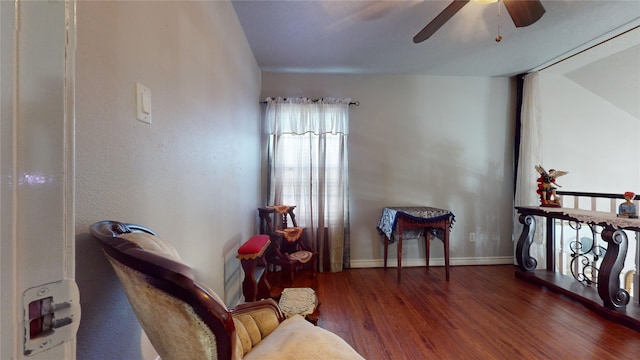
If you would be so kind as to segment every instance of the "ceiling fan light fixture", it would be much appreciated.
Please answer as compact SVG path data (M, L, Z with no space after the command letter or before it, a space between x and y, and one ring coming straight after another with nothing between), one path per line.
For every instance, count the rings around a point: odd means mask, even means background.
M508 12L516 27L525 27L534 23L540 19L545 12L545 10L540 0L473 0L479 3L502 2ZM472 0L456 0L454 0L421 30L413 37L413 43L419 43L428 39L452 17L467 4ZM500 41L501 37L495 40Z
M475 2L481 4L488 4L498 2L498 0L472 0Z

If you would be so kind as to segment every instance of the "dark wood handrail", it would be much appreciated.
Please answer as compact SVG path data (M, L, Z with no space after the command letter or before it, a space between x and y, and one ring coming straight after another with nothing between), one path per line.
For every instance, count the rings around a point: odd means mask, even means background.
M581 192L567 191L555 191L559 195L575 196L582 197L594 197L614 199L624 199L624 194L600 193ZM633 200L640 200L640 193L633 198Z

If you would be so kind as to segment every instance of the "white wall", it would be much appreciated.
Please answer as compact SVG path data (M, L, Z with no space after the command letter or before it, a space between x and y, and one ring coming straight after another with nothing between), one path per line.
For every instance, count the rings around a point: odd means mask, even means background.
M563 61L556 62L540 71L540 105L543 136L542 147L543 162L546 167L570 172L557 180L564 187L560 190L587 192L614 193L621 194L628 190L640 194L640 120L640 69L638 58L640 39L640 19L599 38L588 44L583 45L583 50L572 56L566 55Z
M233 301L225 292L225 277L231 277L238 286L233 290L239 292L240 269L234 251L239 244L255 233L260 195L259 98L260 72L231 4L226 1L79 1L78 7L77 96L77 219L76 224L77 270L83 310L83 319L78 336L78 359L142 359L140 328L111 269L99 249L96 241L86 233L93 222L108 219L137 223L150 227L175 245L185 261L195 269L199 278L221 296ZM152 125L135 120L135 82L144 83L152 92ZM225 267L225 255L231 259Z
M360 102L360 106L351 108L350 119L349 152L351 247L352 267L382 266L383 243L375 228L382 209L387 206L422 205L451 209L457 217L450 238L452 264L512 263L511 219L513 190L513 144L515 124L515 84L508 78L446 77L389 75L344 75L263 73L261 98L270 96L349 97ZM424 265L424 244L414 240L403 242L403 265ZM443 264L442 243L433 242L431 264ZM395 245L390 247L389 260L397 258ZM469 242L469 232L476 232L477 242Z
M563 187L559 190L589 192L612 193L622 194L626 191L640 192L640 120L584 88L560 74L550 73L540 73L540 94L543 138L542 145L544 167L567 171L570 173L556 180ZM640 93L638 97L640 103Z

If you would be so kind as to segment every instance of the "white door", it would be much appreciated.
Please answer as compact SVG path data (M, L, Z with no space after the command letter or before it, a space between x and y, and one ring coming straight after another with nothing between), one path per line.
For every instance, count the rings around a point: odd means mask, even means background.
M74 279L74 101L75 2L61 0L39 1L18 0L14 1L0 1L0 99L1 124L0 129L0 267L1 271L0 296L1 321L0 332L0 359L75 359L75 336L80 319L79 299Z

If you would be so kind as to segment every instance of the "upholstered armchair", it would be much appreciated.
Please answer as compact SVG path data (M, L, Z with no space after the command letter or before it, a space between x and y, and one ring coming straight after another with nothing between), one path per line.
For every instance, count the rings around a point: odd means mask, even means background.
M364 359L336 334L313 325L299 315L285 319L276 302L271 299L241 304L231 310L227 308L220 298L205 285L195 280L191 268L183 263L174 247L151 230L142 226L112 221L104 221L93 224L89 229L92 236L98 240L122 285L129 301L142 327L155 349L163 360L224 359L298 359Z

